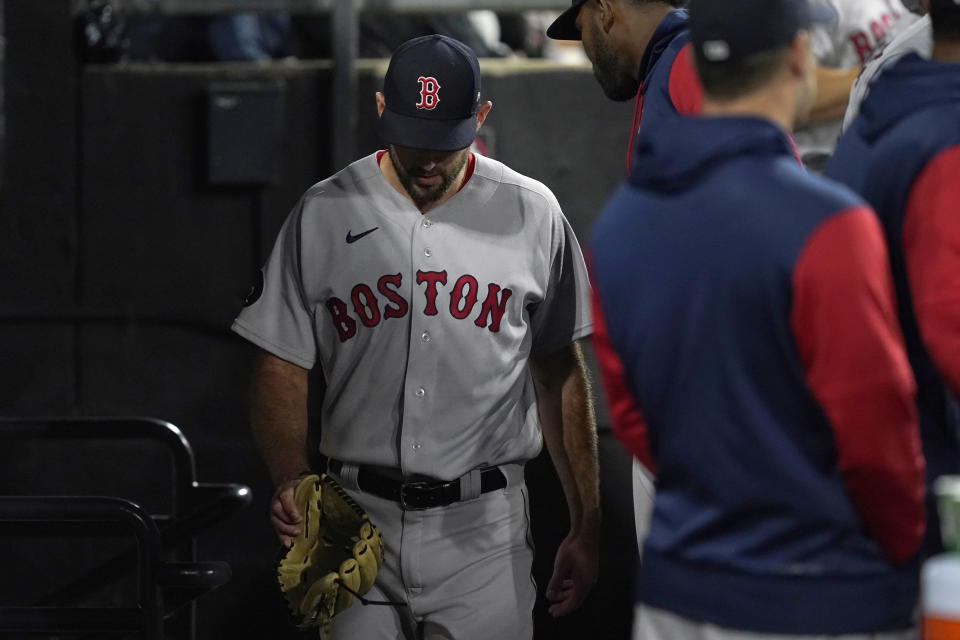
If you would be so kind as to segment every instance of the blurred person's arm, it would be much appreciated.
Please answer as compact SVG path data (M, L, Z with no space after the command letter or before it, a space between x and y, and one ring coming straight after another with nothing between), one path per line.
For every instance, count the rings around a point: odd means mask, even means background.
M817 89L808 115L795 123L795 129L801 129L805 127L833 121L843 117L848 102L851 89L861 69L861 63L845 58L845 46L848 42L849 21L846 15L850 7L848 3L831 0L820 0L830 6L838 15L837 21L827 24L817 25L810 32L813 53L818 62L816 75Z
M791 324L808 385L832 427L836 450L836 463L853 506L892 564L906 562L917 550L925 528L924 489L924 466L915 401L915 384L897 317L895 296L885 239L876 214L867 206L847 209L826 220L812 233L797 260L793 278L794 289Z
M942 152L927 164L912 187L904 218L902 237L907 271L914 310L923 342L938 371L954 394L960 394L960 270L960 219L957 215L960 201L960 182L957 178L960 167L960 147L953 147Z
M799 120L796 125L796 129L841 119L844 115L849 99L851 89L860 71L859 67L847 69L836 69L818 66L817 71L817 89L812 107L808 116Z

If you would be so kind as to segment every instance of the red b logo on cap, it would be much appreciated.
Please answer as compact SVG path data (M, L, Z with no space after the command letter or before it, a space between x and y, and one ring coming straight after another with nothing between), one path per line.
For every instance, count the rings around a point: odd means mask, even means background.
M437 80L433 77L421 77L417 78L421 88L420 90L421 100L416 106L419 109L424 109L431 110L435 109L439 101L438 93L440 86Z

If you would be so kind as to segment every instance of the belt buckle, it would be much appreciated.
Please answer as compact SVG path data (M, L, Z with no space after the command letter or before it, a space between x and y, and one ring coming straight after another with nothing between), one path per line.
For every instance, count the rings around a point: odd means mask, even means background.
M415 481L411 482L400 483L400 488L399 503L404 510L415 511L428 509L433 507L442 506L442 494L439 490L440 487L426 481ZM410 490L423 492L410 494Z

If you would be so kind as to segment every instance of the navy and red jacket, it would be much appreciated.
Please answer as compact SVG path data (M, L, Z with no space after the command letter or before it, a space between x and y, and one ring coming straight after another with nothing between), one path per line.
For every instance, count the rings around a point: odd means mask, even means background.
M633 158L632 149L636 137L644 128L668 126L672 119L678 116L700 114L703 102L703 89L695 69L693 51L688 28L689 13L683 9L669 11L658 25L645 50L639 69L638 79L640 86L637 97L631 137L627 153L627 168L630 173ZM791 147L798 162L800 157L791 137Z
M917 399L929 487L938 475L960 473L960 405L956 399L960 389L960 65L924 60L912 53L887 70L875 82L858 118L841 140L825 172L861 193L878 213L887 237L899 305L898 311L918 389ZM928 492L928 532L923 551L929 555L942 549L933 490Z
M668 12L658 25L647 46L639 68L640 89L638 93L630 143L627 158L629 169L632 158L633 140L645 121L651 126L662 126L676 115L693 115L701 112L703 91L694 69L688 28L688 11L681 9Z
M638 598L649 605L733 629L792 634L847 634L909 628L917 597L916 551L924 531L923 465L914 400L915 387L899 329L884 237L874 212L849 189L806 172L796 162L789 137L773 123L755 118L677 118L670 127L647 128L640 136L632 176L613 196L593 228L591 246L598 359L612 412L613 430L627 448L656 472L656 497L638 577Z

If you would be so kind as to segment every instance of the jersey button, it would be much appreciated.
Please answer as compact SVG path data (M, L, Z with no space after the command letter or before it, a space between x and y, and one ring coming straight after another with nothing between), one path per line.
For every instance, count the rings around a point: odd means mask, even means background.
M415 396L418 398L422 398L424 397L426 392L424 388L420 386L415 392Z
M433 224L431 220L427 219L426 218L423 222L423 227L426 228L430 228L432 225Z
M432 251L430 248L426 248L424 251L424 255L427 257L431 257L432 255Z
M421 335L421 338L422 342L426 343L431 341L431 336L428 331L424 331Z
M415 443L412 445L412 449L415 450L420 450L422 445L419 443Z

